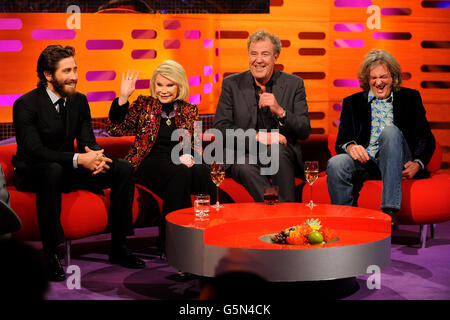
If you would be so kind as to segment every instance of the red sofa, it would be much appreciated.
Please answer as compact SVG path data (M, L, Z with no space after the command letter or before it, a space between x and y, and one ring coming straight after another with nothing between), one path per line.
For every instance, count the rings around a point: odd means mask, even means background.
M442 150L437 142L437 147L432 159L426 168L432 172L430 179L416 180L408 180L403 182L403 193L402 208L399 214L399 223L423 225L422 232L422 244L425 244L427 229L425 225L450 220L450 200L448 196L450 189L450 175L436 172L441 167L442 157ZM107 189L104 196L100 196L87 191L80 190L63 195L61 220L68 240L81 238L87 236L104 232L107 224L107 215L109 204L109 194ZM25 240L36 240L40 238L36 214L35 201L35 194L17 191L13 185L13 168L10 161L16 150L16 144L0 146L0 163L4 171L8 189L11 194L11 205L22 221L24 227L13 235ZM313 160L319 160L320 178L314 183L313 190L314 201L318 203L330 203L326 182L325 171L328 159L335 154L334 147L336 136L324 134L313 134L305 141L301 141L304 161ZM162 205L162 200L144 187L137 185L133 210L133 218L137 226L147 226L155 223L160 216ZM106 155L115 158L123 158L128 151L135 137L101 137L96 140L105 150ZM253 202L252 198L243 187L230 178L226 178L220 187L219 197L221 202ZM372 209L379 210L381 198L381 181L367 181L364 185L359 200L359 206ZM300 179L296 177L296 185L298 201L309 202L310 194L310 188Z
M87 236L105 232L107 224L109 205L109 189L107 189L104 196L98 195L86 190L80 190L73 192L62 194L62 202L61 221L67 241L66 246L66 263L69 264L70 252L70 240L79 239ZM13 184L13 175L14 169L11 163L12 156L16 153L17 144L0 145L0 163L4 172L8 190L11 196L10 201L12 209L15 211L22 221L22 227L19 231L14 233L13 236L23 240L39 240L40 236L36 212L36 198L35 193L18 191ZM109 157L120 158L126 154L134 138L134 137L105 137L101 138L97 138L97 142L104 148L105 152ZM133 208L133 221L137 220L139 207L137 200L139 192L136 192Z

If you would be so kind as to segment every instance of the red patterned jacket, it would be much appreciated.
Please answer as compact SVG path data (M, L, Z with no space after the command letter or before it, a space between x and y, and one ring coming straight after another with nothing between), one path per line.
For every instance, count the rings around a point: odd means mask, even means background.
M150 96L144 96L140 95L131 105L127 104L122 106L118 105L117 98L113 102L109 114L109 119L107 125L108 133L114 136L121 136L126 135L135 136L135 140L130 150L125 158L136 169L151 150L155 142L160 126L162 105L159 100ZM194 122L198 120L198 111L197 106L181 100L176 101L177 106L175 112L175 124L177 129L185 129L189 132L191 139L191 146L194 142L193 138L194 132Z

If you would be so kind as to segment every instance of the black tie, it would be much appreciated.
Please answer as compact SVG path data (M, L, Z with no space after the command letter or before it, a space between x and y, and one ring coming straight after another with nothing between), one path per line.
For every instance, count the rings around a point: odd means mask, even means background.
M60 98L57 102L57 103L59 106L59 113L61 117L63 124L64 125L65 125L66 115L66 110L65 105L64 101L65 102L63 98Z

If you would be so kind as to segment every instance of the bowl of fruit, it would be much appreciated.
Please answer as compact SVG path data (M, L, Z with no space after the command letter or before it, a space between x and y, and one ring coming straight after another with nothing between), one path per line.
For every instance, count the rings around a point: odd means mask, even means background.
M280 244L301 245L316 245L334 242L339 240L334 230L327 227L323 227L320 220L310 218L312 219L307 219L302 223L298 225L292 226L285 229L276 234L270 235L270 242Z

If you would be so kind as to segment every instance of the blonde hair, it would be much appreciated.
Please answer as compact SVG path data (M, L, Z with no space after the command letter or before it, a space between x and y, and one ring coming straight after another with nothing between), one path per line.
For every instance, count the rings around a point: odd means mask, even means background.
M401 77L401 68L399 64L395 58L390 54L384 50L374 49L369 52L366 56L364 60L361 64L358 73L358 77L360 86L364 91L368 91L370 88L369 82L370 74L371 69L379 65L385 65L390 72L393 82L392 86L394 91L399 91L402 80Z
M280 40L278 36L274 34L270 33L265 30L260 30L255 32L248 38L247 45L247 49L249 50L251 42L252 43L254 43L259 41L263 41L267 39L268 39L272 42L274 50L274 54L280 54L282 45Z
M157 75L161 75L165 77L176 84L178 88L178 94L176 98L178 100L185 100L189 95L189 87L187 78L186 73L183 67L178 62L171 60L166 60L159 65L154 71L151 79L150 88L152 96L157 99L156 92L155 88Z

